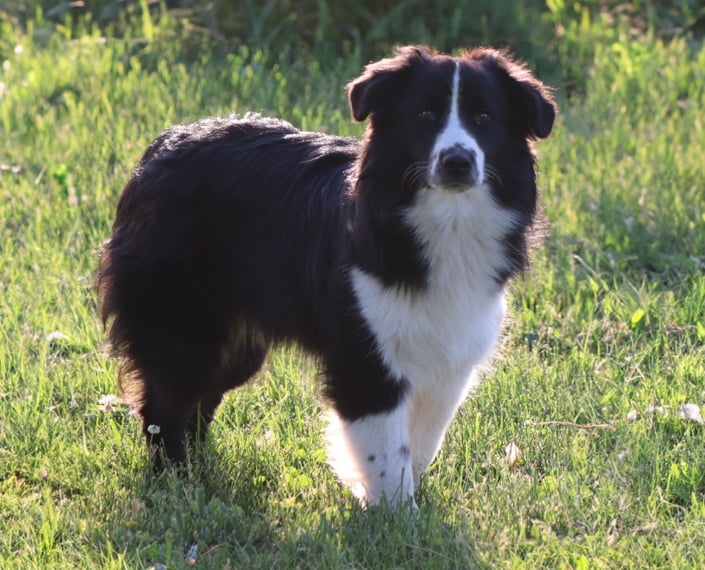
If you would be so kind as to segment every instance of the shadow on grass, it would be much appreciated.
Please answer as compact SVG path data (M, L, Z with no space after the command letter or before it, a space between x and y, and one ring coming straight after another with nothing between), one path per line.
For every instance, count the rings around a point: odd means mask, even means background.
M467 530L444 522L444 506L427 502L423 488L420 494L421 510L392 512L386 505L362 510L353 498L336 483L323 482L304 496L283 497L282 475L277 462L252 450L241 450L238 462L226 462L209 440L202 449L195 451L188 475L180 477L173 468L156 477L147 466L135 479L122 481L127 494L134 496L114 512L114 519L106 523L110 528L110 550L124 557L129 564L148 566L162 564L169 568L188 567L188 556L194 557L199 568L483 568Z

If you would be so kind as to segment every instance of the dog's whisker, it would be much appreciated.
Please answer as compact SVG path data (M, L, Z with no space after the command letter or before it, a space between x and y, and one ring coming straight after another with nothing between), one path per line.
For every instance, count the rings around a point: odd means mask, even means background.
M496 168L489 164L485 164L484 171L484 175L487 181L494 182L495 186L501 187L503 186L503 182Z
M429 163L428 161L423 161L414 163L405 170L402 176L402 186L415 186L424 181L427 176L427 171Z

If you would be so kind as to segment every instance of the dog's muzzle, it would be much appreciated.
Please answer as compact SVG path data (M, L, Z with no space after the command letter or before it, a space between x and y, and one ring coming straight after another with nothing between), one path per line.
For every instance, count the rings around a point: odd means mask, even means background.
M437 186L443 187L460 191L476 185L480 182L476 156L474 151L461 146L455 146L441 150L435 164L434 172L432 176Z

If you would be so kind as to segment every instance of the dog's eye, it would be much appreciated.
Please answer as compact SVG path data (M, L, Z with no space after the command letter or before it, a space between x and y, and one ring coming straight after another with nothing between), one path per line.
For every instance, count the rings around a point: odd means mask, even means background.
M480 112L475 115L474 119L475 123L479 125L484 124L490 121L491 117L489 113L485 112Z
M432 111L426 108L422 109L418 112L418 116L422 119L428 121L435 121L436 117L436 114Z

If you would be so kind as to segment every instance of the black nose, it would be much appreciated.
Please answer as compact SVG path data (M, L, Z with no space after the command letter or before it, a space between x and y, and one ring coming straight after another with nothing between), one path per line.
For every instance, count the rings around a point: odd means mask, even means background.
M441 151L439 158L439 162L441 167L447 174L451 178L455 178L460 182L469 180L472 173L475 167L475 157L474 152L463 148L455 147Z
M458 145L441 150L438 156L436 172L437 182L439 186L453 189L462 190L474 185L477 181L478 175L476 156L474 151Z

